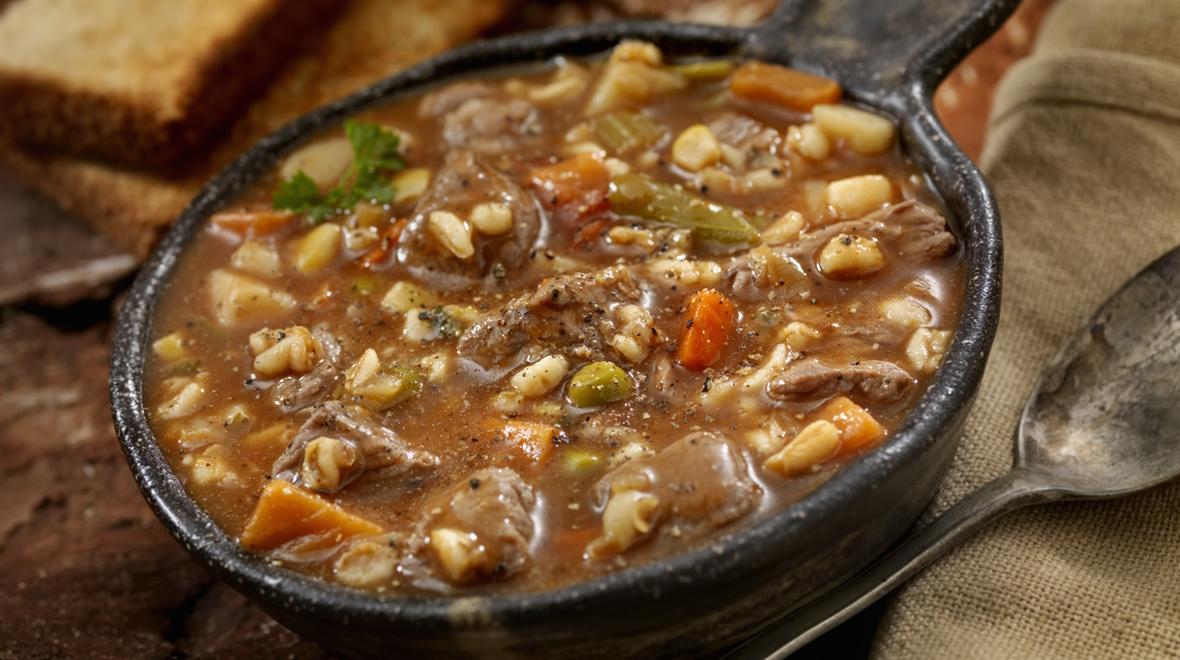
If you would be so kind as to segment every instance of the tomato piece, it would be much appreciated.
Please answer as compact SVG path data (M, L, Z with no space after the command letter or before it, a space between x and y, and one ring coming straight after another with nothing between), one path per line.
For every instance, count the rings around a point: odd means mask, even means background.
M689 370L700 371L714 364L723 354L735 329L737 318L737 311L733 303L723 294L713 289L704 289L693 295L688 305L685 325L678 348L678 357L681 364Z

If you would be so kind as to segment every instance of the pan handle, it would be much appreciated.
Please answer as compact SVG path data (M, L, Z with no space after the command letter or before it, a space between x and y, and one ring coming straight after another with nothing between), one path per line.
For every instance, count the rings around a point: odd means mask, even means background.
M772 15L751 33L750 49L756 58L786 62L796 67L836 78L855 95L890 106L906 88L928 96L934 88L963 57L998 29L1020 0L782 0Z

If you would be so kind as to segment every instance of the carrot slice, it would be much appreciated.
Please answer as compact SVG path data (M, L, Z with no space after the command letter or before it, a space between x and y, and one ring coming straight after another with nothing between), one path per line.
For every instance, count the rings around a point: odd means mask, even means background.
M818 413L818 417L831 422L840 430L841 444L840 453L845 455L853 453L877 444L885 437L885 430L872 414L846 397L840 396L829 401Z
M296 217L290 212L265 210L251 211L239 210L220 212L212 216L210 220L216 227L244 236L259 236L271 234L285 227Z
M693 371L700 371L713 364L721 357L735 328L738 312L733 304L723 293L710 289L705 289L698 292L690 299L687 310L685 326L679 343L678 358L682 365Z
M746 62L733 73L730 82L730 89L734 95L751 100L770 102L801 112L809 112L814 105L834 103L841 99L842 91L838 82L785 67L759 62Z
M319 496L283 480L272 479L264 488L252 514L239 538L242 545L251 550L270 550L298 538L310 536L324 536L333 542L353 537L377 534L384 530L376 523L348 512Z
M582 199L598 191L604 196L610 182L610 175L603 162L593 154L581 153L552 165L541 167L534 170L531 175L532 182L543 192L542 199L553 206L563 206Z

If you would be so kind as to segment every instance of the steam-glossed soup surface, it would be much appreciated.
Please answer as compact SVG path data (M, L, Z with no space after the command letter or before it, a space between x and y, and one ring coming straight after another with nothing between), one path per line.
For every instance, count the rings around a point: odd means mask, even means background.
M888 440L935 373L958 317L963 275L956 241L923 179L899 149L892 120L841 102L838 84L755 61L665 61L655 46L627 41L601 61L556 61L544 69L457 82L363 114L306 142L204 226L186 251L157 313L145 387L153 430L190 494L243 546L280 564L346 585L386 593L483 593L551 588L689 550L798 501L859 455Z

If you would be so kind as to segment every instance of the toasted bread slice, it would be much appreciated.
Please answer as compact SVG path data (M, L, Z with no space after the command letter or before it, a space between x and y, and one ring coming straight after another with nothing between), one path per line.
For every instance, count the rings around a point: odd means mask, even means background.
M308 110L430 56L471 39L501 18L512 2L508 0L355 0L311 50L291 63L214 148L206 152L190 152L186 160L195 163L189 173L178 175L144 171L64 156L48 155L10 146L0 149L0 160L23 179L68 210L74 212L134 254L144 257L160 234L181 211L207 178L268 132Z
M345 4L332 0L235 0L231 2L188 0L16 0L0 14L0 44L0 123L20 142L64 152L102 157L132 164L164 165L206 142L211 133L231 120L289 58L315 36Z

